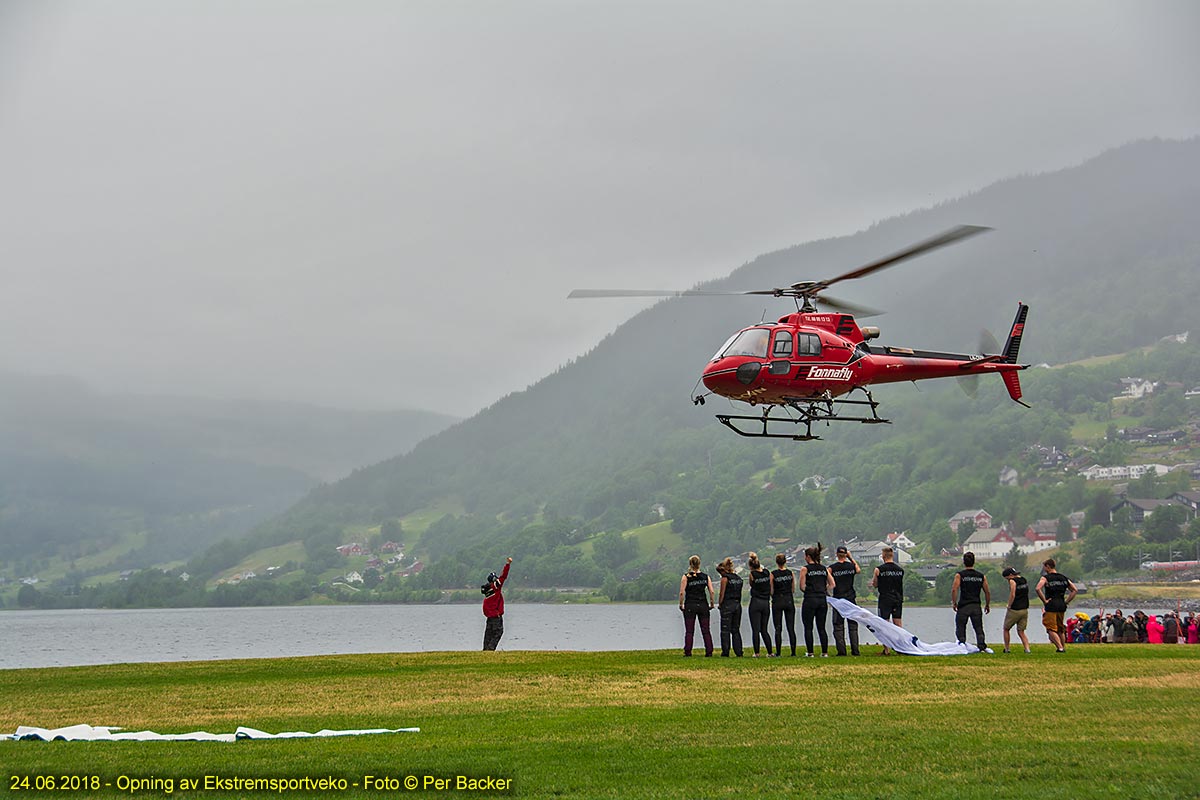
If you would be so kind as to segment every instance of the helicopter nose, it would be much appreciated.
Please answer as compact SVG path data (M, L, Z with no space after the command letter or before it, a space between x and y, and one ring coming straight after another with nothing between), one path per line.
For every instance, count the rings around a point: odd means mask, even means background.
M748 361L739 365L734 369L727 365L720 366L712 365L706 369L702 377L703 384L711 391L720 395L732 397L740 395L746 391L745 387L751 385L760 375L762 366L759 362Z

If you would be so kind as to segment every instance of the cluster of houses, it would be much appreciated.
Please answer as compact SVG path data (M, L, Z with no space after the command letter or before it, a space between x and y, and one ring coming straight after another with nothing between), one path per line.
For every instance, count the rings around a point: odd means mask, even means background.
M974 528L959 548L943 549L941 556L956 556L971 550L979 559L1003 559L1015 548L1022 556L1058 546L1060 531L1060 520L1036 520L1020 532L1014 531L1005 523L995 527L992 516L985 509L969 509L958 512L947 521L956 534L962 525L969 521ZM1110 522L1124 509L1128 509L1130 522L1139 526L1158 509L1167 506L1184 507L1192 519L1200 515L1200 491L1177 492L1166 499L1143 499L1124 497L1109 510ZM1076 511L1066 516L1072 540L1077 539L1086 512Z
M948 520L949 527L957 534L962 526L969 521L974 528L959 548L944 549L940 555L950 557L970 550L980 559L1003 559L1016 549L1018 553L1025 555L1056 547L1059 542L1059 520L1036 520L1022 531L1011 530L1007 523L994 527L993 517L985 509L967 509L957 513ZM1067 516L1072 539L1076 538L1086 516L1082 510Z
M1110 509L1110 521L1115 520L1117 513L1128 508L1130 522L1136 525L1140 525L1158 509L1167 506L1175 506L1185 508L1192 519L1200 515L1200 492L1194 491L1177 492L1165 499L1142 499L1125 497Z
M340 545L336 547L337 552L345 557L356 556L368 556L364 569L375 569L382 572L386 571L399 577L407 577L418 574L424 570L425 565L419 560L414 559L409 565L403 566L404 559L403 544L392 541L387 541L378 546L379 555L373 554L367 545L355 542ZM365 580L360 572L353 570L343 576L343 582L350 584L361 584Z

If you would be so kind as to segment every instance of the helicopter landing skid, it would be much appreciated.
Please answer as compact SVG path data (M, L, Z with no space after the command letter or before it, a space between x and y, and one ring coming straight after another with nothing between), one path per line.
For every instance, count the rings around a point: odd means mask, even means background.
M783 404L797 413L794 417L770 417L770 412L776 406L767 406L760 416L738 415L716 415L717 420L740 436L755 438L783 438L799 441L821 440L821 437L812 433L812 424L820 422L829 423L833 421L858 422L864 424L891 424L890 420L879 417L877 411L879 403L873 399L869 391L862 389L868 400L801 399L789 400ZM869 406L871 417L838 415L835 406ZM786 433L770 432L769 427L772 422L777 426L782 423L805 426L805 433ZM754 423L762 426L760 431L740 429L735 421Z

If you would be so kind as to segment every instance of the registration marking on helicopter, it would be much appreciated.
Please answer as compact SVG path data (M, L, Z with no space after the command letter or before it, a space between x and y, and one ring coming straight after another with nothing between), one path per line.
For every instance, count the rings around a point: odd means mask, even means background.
M807 377L810 380L825 380L848 381L853 377L853 371L847 367L836 369L814 366L809 369Z

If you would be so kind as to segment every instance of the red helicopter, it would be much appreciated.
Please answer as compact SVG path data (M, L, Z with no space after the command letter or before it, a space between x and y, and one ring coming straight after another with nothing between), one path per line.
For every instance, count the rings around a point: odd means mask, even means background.
M1016 363L1029 306L1020 303L1004 349L998 354L958 354L867 344L880 334L878 327L859 327L853 315L868 316L882 313L821 294L838 281L859 278L918 255L990 230L986 227L962 225L832 279L799 282L783 288L739 292L577 289L568 298L763 295L794 298L798 312L782 316L775 323L763 322L737 332L722 345L704 369L700 379L710 393L764 408L760 416L716 414L717 419L736 433L749 437L786 438L801 441L820 439L812 432L813 423L843 421L871 424L891 423L878 415L878 404L867 387L877 384L999 373L1011 398L1024 406L1018 373L1030 365ZM777 432L780 425L802 425L805 432ZM851 313L822 313L814 306L815 299L834 311ZM866 400L843 398L856 391L864 393ZM705 404L704 393L692 397L696 406ZM993 339L989 348L986 341L980 349L999 349ZM785 416L770 416L778 408Z

